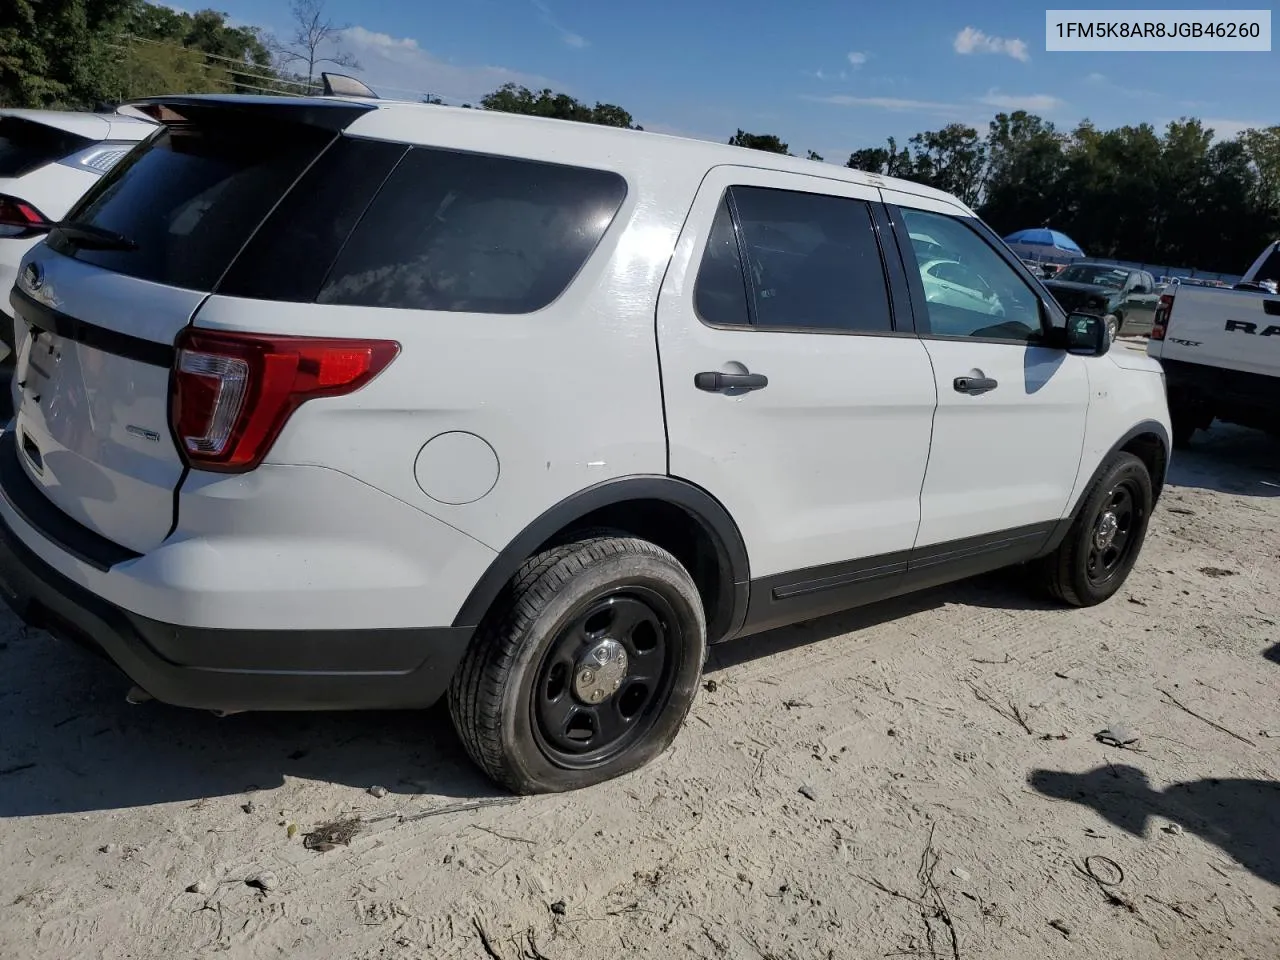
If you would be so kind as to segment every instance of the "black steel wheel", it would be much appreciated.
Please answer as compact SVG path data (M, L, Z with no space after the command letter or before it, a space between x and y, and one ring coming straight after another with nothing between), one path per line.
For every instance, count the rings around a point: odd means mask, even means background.
M1033 569L1042 583L1057 599L1074 606L1091 606L1108 600L1124 583L1137 560L1144 540L1154 502L1153 486L1149 472L1142 460L1130 453L1120 452L1113 455L1105 462L1061 544L1051 553L1034 564Z
M670 673L674 660L668 653L682 643L678 619L670 604L658 592L633 586L589 600L552 641L538 671L531 705L533 728L544 751L558 763L571 768L587 768L607 762L645 734L664 707L670 688Z
M1143 520L1142 510L1138 505L1142 494L1135 479L1130 477L1118 482L1107 494L1096 513L1086 561L1086 574L1093 585L1101 587L1121 571L1126 571L1131 564L1129 555L1136 543L1134 533Z
M700 595L688 572L670 553L652 543L623 535L601 534L549 549L527 561L482 623L451 683L448 700L455 727L471 758L495 781L518 793L556 792L588 786L639 768L661 754L674 739L694 699L706 654L705 616Z

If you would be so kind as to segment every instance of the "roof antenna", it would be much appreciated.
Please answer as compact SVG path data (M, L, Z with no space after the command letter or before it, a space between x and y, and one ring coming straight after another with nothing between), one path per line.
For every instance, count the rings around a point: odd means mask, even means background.
M322 72L323 96L339 96L358 97L378 99L377 95L372 89L362 82L352 77L335 73Z

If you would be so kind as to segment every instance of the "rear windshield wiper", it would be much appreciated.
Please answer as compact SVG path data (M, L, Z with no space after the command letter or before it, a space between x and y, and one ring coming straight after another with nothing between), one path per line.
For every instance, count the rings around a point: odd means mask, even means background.
M139 244L119 233L89 224L75 221L64 221L56 224L50 232L58 234L76 246L91 249L132 251L138 248Z

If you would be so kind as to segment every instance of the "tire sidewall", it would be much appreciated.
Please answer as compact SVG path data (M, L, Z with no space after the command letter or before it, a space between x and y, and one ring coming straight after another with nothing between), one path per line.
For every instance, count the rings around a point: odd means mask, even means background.
M1154 497L1150 474L1142 461L1132 454L1125 453L1118 455L1115 463L1107 470L1091 495L1080 516L1080 524L1074 534L1075 542L1073 551L1071 576L1075 592L1090 605L1102 602L1111 597L1123 586L1137 561L1143 547L1152 512ZM1103 585L1094 584L1088 577L1087 567L1090 545L1098 515L1106 499L1118 483L1127 479L1135 479L1142 499L1141 514L1133 534L1132 546L1121 568Z
M530 623L509 668L501 699L501 741L509 746L505 752L516 779L538 793L573 790L622 775L650 762L667 748L680 729L696 695L706 651L705 619L698 592L685 570L672 558L630 552L614 555L586 566L561 583ZM649 731L628 749L602 765L582 770L562 767L546 756L531 726L534 722L531 704L542 659L563 628L598 596L629 587L641 587L659 593L674 610L681 641L672 648L677 661L666 701ZM555 577L564 560L543 576Z

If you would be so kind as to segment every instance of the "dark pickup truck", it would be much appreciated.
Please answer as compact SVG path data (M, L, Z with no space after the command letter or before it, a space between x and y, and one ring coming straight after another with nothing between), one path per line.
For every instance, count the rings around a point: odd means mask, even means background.
M1065 311L1095 314L1104 318L1110 336L1113 340L1122 333L1145 334L1150 332L1158 299L1154 277L1149 272L1085 261L1071 264L1055 277L1043 282Z

